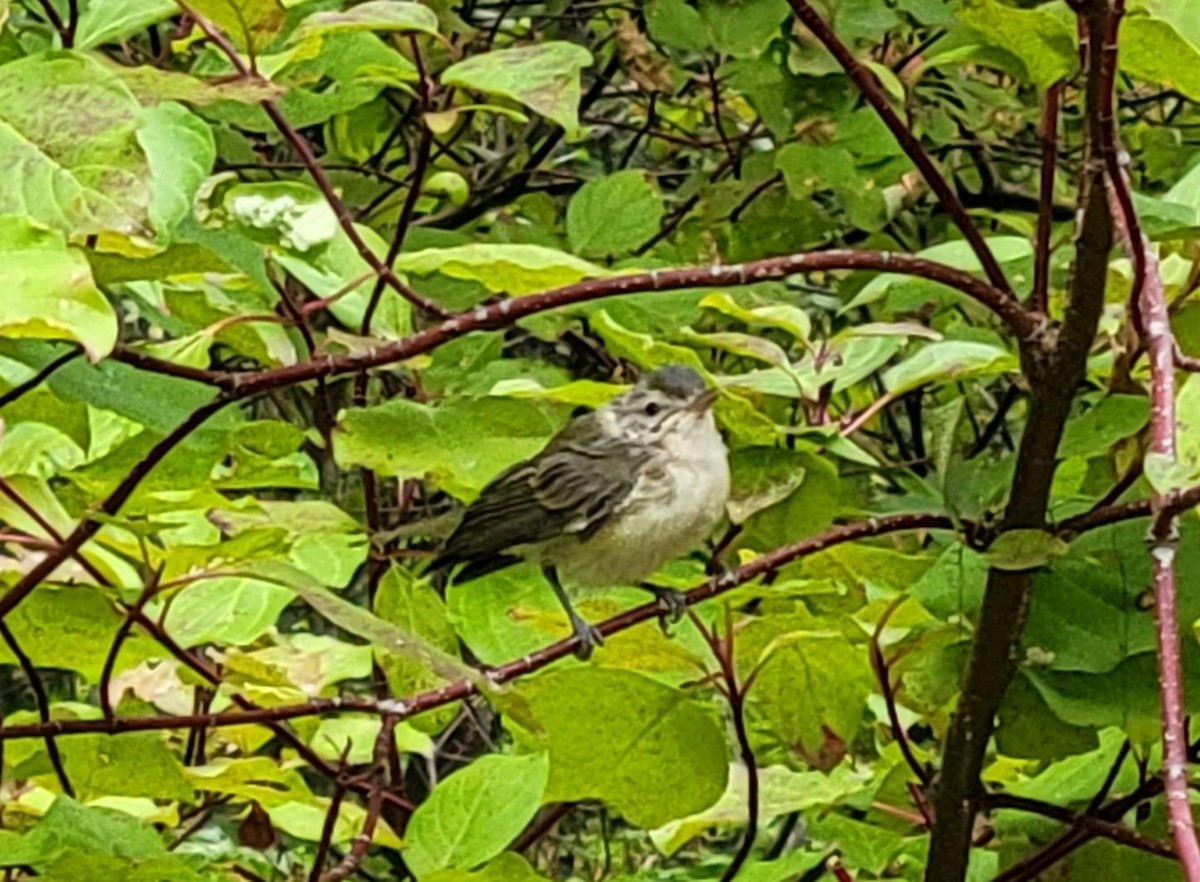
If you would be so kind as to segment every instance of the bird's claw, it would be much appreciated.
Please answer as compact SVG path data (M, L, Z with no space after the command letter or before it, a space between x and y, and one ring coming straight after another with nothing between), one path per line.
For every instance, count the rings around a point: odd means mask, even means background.
M603 636L599 630L578 616L573 616L571 620L573 635L578 639L579 643L575 651L576 657L582 661L589 660L595 649L602 646L604 642Z
M661 630L665 636L671 637L670 625L679 622L683 617L687 608L687 600L684 593L675 589L649 585L643 585L644 588L654 594L662 610L658 618Z

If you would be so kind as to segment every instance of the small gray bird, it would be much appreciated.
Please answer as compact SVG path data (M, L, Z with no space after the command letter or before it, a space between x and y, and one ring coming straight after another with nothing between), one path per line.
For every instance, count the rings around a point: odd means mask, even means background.
M575 611L559 577L581 588L633 584L655 593L668 611L677 617L684 611L680 593L641 582L667 560L698 549L723 516L730 486L727 451L710 411L717 393L706 388L699 374L688 368L669 365L643 377L634 388L599 409L572 419L537 455L506 470L491 482L469 507L430 570L446 572L463 565L455 580L459 584L526 559L539 565L563 607L580 642L577 654L585 660L602 641L602 636Z

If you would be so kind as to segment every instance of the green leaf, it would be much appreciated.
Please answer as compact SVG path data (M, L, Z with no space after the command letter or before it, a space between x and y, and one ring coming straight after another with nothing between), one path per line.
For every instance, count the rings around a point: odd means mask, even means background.
M442 73L441 80L443 84L506 97L524 105L562 126L570 134L579 128L577 110L580 98L580 72L593 62L591 53L582 46L569 42L549 41L534 45L498 50L471 56L450 66Z
M469 870L501 853L534 817L540 805L549 774L549 762L546 755L541 753L525 756L484 755L439 783L427 799L418 806L407 826L404 859L409 868L420 878L436 870L449 868Z
M291 35L288 42L297 43L318 34L363 30L436 35L438 30L437 13L420 3L401 0L368 0L348 9L315 12L304 20Z
M550 776L544 802L600 799L636 827L652 828L706 809L718 799L726 786L727 752L721 728L707 710L680 691L633 672L586 667L543 674L516 687L542 731L535 734L522 729L514 733L521 742L550 753Z
M24 864L40 868L49 866L70 849L142 860L165 857L168 853L160 836L150 825L144 824L127 814L109 809L83 806L66 796L57 796L38 824L15 843L9 841L6 849L0 841L0 865L8 866Z
M256 54L271 44L284 25L286 10L280 0L189 0L193 9L216 25L229 37L239 49Z
M381 474L406 478L429 478L454 496L471 498L505 468L540 451L547 441L564 425L568 417L566 407L504 399L482 399L452 398L436 408L401 398L376 407L346 411L334 432L334 454L340 467L365 466Z
M1093 457L1109 451L1118 442L1140 431L1148 423L1148 405L1144 396L1112 394L1105 397L1081 416L1068 421L1058 451L1058 458L1065 459L1075 456Z
M1066 552L1068 547L1067 543L1055 535L1039 529L1017 529L1005 531L987 548L986 559L991 567L1002 570L1019 571L1033 569L1044 565L1055 558L1062 557Z
M965 341L950 340L928 344L883 374L883 380L889 395L898 396L927 384L1016 371L1018 367L1017 357L1001 347L989 344Z
M1122 22L1120 64L1123 72L1169 89L1174 89L1193 100L1200 100L1200 45L1184 37L1171 22L1157 18L1135 15Z
M215 147L213 134L208 124L178 104L167 102L145 110L137 134L138 143L146 154L150 173L151 199L148 210L150 222L160 233L159 239L163 241L179 222L191 214L194 198L215 163Z
M1196 468L1180 461L1174 457L1150 450L1144 457L1143 471L1147 480L1156 492L1166 494L1185 490L1195 483L1200 475Z
M758 818L763 823L784 814L834 806L863 791L869 780L862 770L856 770L848 765L840 765L829 774L816 771L797 772L779 765L759 768ZM748 776L744 766L736 764L731 767L727 789L718 802L705 811L667 824L651 832L651 840L663 854L670 856L695 837L714 828L727 828L745 824L748 816Z
M129 236L161 239L188 208L198 182L213 164L211 132L181 108L161 107L143 111L127 87L106 66L81 53L60 52L33 55L0 67L0 152L7 157L11 173L0 193L0 214L27 213L32 219L72 235L111 232ZM75 112L81 105L89 109L88 115Z
M457 657L460 651L459 640L442 599L427 581L417 578L409 570L393 567L381 579L375 598L374 613L383 621L395 626L408 635L415 636L446 657ZM433 665L411 652L398 652L384 644L375 646L373 650L394 694L406 695L444 685L450 672L444 664ZM447 714L433 714L429 719L419 718L418 723L427 732L447 722Z
M182 589L169 605L164 624L167 631L180 646L191 647L206 643L221 645L245 645L254 641L274 626L281 612L294 598L294 592L286 587L259 579L233 576L217 576L196 581Z
M945 286L926 280L916 280L897 274L885 273L877 276L861 289L841 310L844 315L860 306L867 305L884 297L892 287L902 285L914 285L932 292L950 292ZM921 250L915 256L945 264L954 268L974 273L981 273L982 269L977 256L968 243L963 240L953 240ZM1012 236L996 236L985 239L990 250L1002 266L1028 261L1032 257L1033 249L1028 238Z
M788 17L789 7L785 0L701 0L699 7L700 16L709 32L713 47L720 53L727 53L736 57L761 55L773 39L779 37L784 19Z
M1101 674L1025 669L1025 673L1057 716L1066 722L1078 726L1121 727L1134 742L1148 746L1157 743L1161 736L1157 663L1154 653L1144 653L1128 659L1111 672ZM1193 641L1184 641L1183 648L1185 678L1186 712L1191 713L1197 709L1200 686L1200 652Z
M101 590L92 586L44 586L35 590L20 606L9 614L5 620L18 644L35 665L79 672L88 683L97 683L110 648L124 617L114 608L109 597ZM162 658L165 653L144 636L134 631L124 642L115 669L118 673L151 658ZM6 645L0 645L0 663L15 664L16 660ZM5 515L5 523L15 523Z
M92 361L98 361L111 352L117 337L117 320L113 308L95 286L87 261L79 250L68 246L61 233L36 226L23 217L0 216L0 286L21 295L4 297L0 303L0 337L70 340L79 343Z
M142 860L134 860L108 855L100 855L90 851L70 850L62 855L40 878L48 882L75 882L80 879L87 879L91 882L204 882L203 878L190 865L184 856L178 855Z
M642 172L630 169L590 180L577 191L568 205L566 228L572 249L584 257L607 257L629 252L656 234L665 209L661 198Z
M798 342L805 343L813 331L811 320L806 312L798 307L787 304L774 304L748 308L737 302L727 293L718 293L705 296L700 301L700 305L736 319L751 327L773 327L786 331Z
M1063 760L1050 766L1028 780L1012 782L1006 785L1006 791L1015 795L1036 800L1052 800L1060 804L1087 803L1104 784L1125 741L1124 735L1117 729L1107 729L1100 733L1099 748ZM1115 778L1109 786L1117 792L1127 792L1137 787L1137 772L1134 765L1122 763Z
M975 31L980 38L991 45L998 46L1019 59L1027 73L1028 79L1041 88L1046 88L1075 69L1078 58L1074 33L1060 18L1037 9L1021 9L1003 5L995 0L968 0L958 17L966 25Z
M421 276L437 273L452 278L479 282L492 293L504 293L514 296L532 293L606 275L606 271L595 265L564 252L536 245L475 243L469 245L422 250L401 255L396 264L396 269L409 274Z
M1092 531L1074 540L1068 555L1035 574L1028 621L1022 639L1022 654L1047 669L1101 673L1111 671L1127 657L1155 651L1156 639L1153 617L1144 610L1140 600L1150 583L1150 558L1145 545L1145 522L1134 521ZM1187 517L1180 522L1180 540L1176 563L1181 621L1191 622L1200 618L1200 521Z
M476 872L451 869L435 871L422 877L421 882L544 882L545 878L536 872L522 856L509 852L501 855Z
M889 207L883 186L872 177L869 167L859 168L856 158L846 147L835 144L819 144L794 143L785 145L777 153L775 165L783 174L791 198L797 200L810 200L814 193L828 189L833 191L843 206L851 223L858 227L869 230L881 229L893 212Z
M88 49L112 42L121 42L148 27L163 21L178 13L179 9L174 0L105 0L87 4L80 13L75 32L75 49Z
M857 731L866 708L866 698L873 686L864 651L851 645L846 638L838 634L811 631L811 623L799 617L777 615L751 622L739 635L737 646L740 671L759 670L747 697L747 708L752 718L762 721L783 746L800 754L810 764L827 767L837 760Z
M106 796L148 797L157 799L192 801L193 790L184 775L180 761L169 749L158 733L149 732L115 735L79 735L63 740L59 747L68 775L80 799L90 799Z

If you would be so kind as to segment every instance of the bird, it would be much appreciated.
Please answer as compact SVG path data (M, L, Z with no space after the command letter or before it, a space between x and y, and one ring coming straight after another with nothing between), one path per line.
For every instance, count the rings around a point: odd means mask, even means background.
M601 633L576 612L563 583L589 589L630 584L654 593L667 614L678 620L686 605L680 592L643 581L665 562L700 549L724 515L730 488L728 451L711 412L717 395L692 368L672 364L647 373L628 391L595 410L576 415L537 454L508 468L487 484L470 505L428 570L449 577L458 585L525 560L539 566L567 616L578 641L576 655L585 661L603 641Z

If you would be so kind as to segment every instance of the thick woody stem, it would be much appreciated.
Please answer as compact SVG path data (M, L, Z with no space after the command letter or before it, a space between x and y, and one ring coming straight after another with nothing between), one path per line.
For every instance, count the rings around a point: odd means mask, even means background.
M1106 83L1102 44L1098 41L1086 41L1085 157L1080 189L1082 210L1077 237L1075 266L1063 323L1051 350L1022 346L1022 367L1030 386L1029 418L1019 446L1010 500L1002 520L1002 530L1043 528L1056 462L1056 452L1078 385L1085 377L1087 360L1102 310L1113 227L1105 192L1103 112ZM946 738L934 795L934 824L925 878L927 882L961 882L965 879L976 817L983 803L980 776L999 707L1016 669L1016 653L1027 612L1033 572L990 570L979 620L957 708ZM1108 0L1090 0L1080 14L1087 24L1086 33L1100 36L1107 32Z

